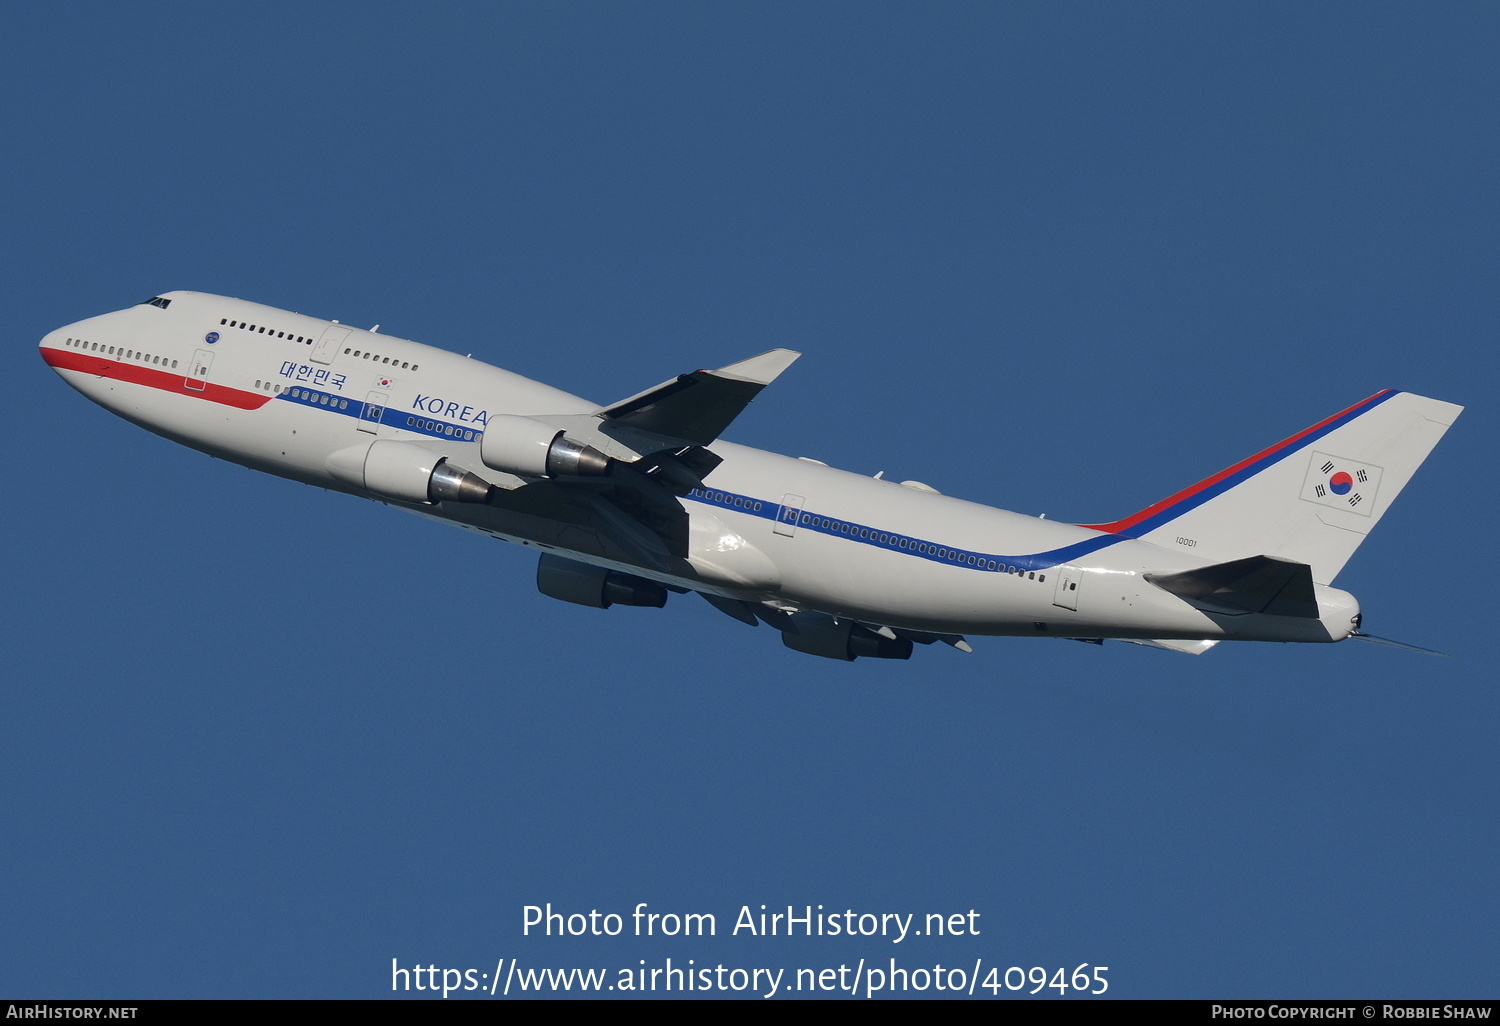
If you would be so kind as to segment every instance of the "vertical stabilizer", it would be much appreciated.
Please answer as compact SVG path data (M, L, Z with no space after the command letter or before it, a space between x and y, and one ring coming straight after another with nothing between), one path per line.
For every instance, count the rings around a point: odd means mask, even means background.
M1089 525L1096 529L1140 539L1217 562L1267 555L1310 565L1316 583L1330 584L1463 409L1458 405L1387 389L1129 517L1111 524Z

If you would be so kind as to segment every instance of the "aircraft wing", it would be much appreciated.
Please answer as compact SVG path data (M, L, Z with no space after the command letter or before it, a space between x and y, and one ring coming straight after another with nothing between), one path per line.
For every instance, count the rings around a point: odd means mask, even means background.
M681 441L690 445L703 446L713 442L758 393L792 364L801 354L790 350L775 349L716 370L699 370L681 375L629 398L597 410L592 414L610 425Z
M664 560L687 555L687 516L678 499L699 486L722 460L707 448L760 391L802 355L788 350L776 349L716 370L699 370L679 376L629 398L586 414L538 416L533 419L565 431L569 439L595 448L611 459L607 474L596 477L531 483L518 491L591 506L595 528L642 564L662 569Z

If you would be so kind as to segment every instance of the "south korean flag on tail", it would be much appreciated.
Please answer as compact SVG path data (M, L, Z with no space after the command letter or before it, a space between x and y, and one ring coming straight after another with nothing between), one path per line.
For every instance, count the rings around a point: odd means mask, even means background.
M1300 498L1334 508L1367 516L1372 514L1382 472L1380 467L1356 462L1323 452L1314 452L1311 456Z

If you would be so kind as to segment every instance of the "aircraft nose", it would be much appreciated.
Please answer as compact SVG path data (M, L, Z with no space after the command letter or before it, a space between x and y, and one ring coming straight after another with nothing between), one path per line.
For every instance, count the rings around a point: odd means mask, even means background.
M43 360L56 371L59 366L59 357L65 346L66 328L61 328L44 335L39 343L39 352Z
M70 324L57 329L43 336L38 345L40 358L71 386L82 391L80 374L64 373L83 371L97 375L106 364L95 354L92 359L85 355L87 344L81 331L82 324Z

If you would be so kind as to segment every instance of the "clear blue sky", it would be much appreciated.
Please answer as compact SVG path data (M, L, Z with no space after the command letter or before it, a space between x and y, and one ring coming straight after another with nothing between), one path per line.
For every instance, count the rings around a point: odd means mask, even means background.
M501 956L541 965L835 966L861 958L1028 967L1104 963L1117 997L1496 996L1500 859L1494 582L1498 15L1493 4L305 4L7 5L0 11L0 233L4 393L17 416L3 452L8 546L0 698L0 993L14 997L383 996L392 960L488 971ZM1362 599L1368 630L1453 653L1444 661L1376 646L1222 646L1200 659L1128 646L980 638L973 655L922 649L908 664L800 657L687 595L662 610L584 610L537 595L528 554L361 502L212 461L109 416L60 383L34 352L51 328L176 288L231 294L449 347L600 401L780 345L806 355L731 428L731 440L930 484L975 501L1087 523L1124 515L1386 386L1465 404L1468 410L1338 581ZM741 904L909 913L979 911L980 937L889 942L726 937ZM549 902L565 910L714 912L714 940L523 939L521 906Z

